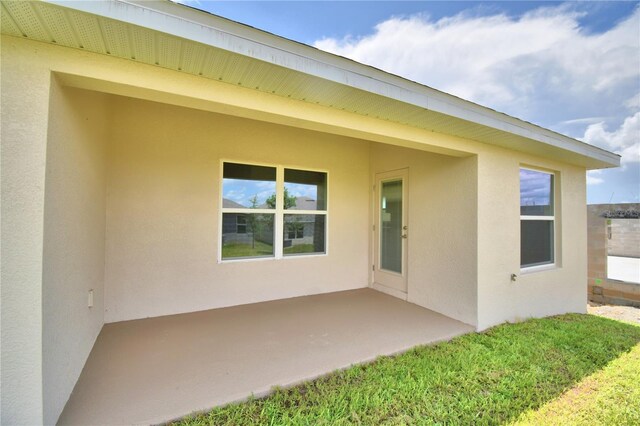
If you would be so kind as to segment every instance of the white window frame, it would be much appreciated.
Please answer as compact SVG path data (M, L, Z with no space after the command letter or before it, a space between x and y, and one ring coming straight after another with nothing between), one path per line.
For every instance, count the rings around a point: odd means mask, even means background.
M521 266L522 258L520 258L520 269L521 273L529 273L558 268L558 249L559 245L558 240L558 231L557 210L559 202L558 177L558 173L550 170L521 165L518 170L519 188L518 195L519 199L518 203L520 208L521 185L520 178L520 170L527 170L547 174L552 176L552 183L551 194L553 198L553 214L549 216L521 215L519 225L523 220L534 221L553 221L553 258L551 262L547 263L528 266ZM520 244L522 244L522 234L520 231Z
M219 170L219 203L218 226L218 248L217 263L226 263L267 261L328 256L329 252L329 182L330 176L327 170L294 165L261 163L242 160L228 159L221 159ZM274 214L274 256L266 256L226 259L222 259L223 213L256 214ZM276 168L276 209L227 208L223 207L224 192L223 187L225 163L232 163L253 166ZM284 210L284 173L285 169L324 173L326 177L326 191L325 210ZM288 255L284 254L284 214L309 215L325 215L325 248L324 253L299 253Z

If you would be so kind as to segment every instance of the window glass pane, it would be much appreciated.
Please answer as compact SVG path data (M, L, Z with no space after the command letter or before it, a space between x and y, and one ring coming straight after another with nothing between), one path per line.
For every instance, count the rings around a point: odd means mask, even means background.
M521 220L521 267L549 264L554 262L554 221L550 220Z
M260 166L229 163L224 163L223 178L223 208L248 208L275 209L276 191L276 168Z
M553 216L553 175L548 173L524 169L520 169L520 197L521 215L548 216Z
M326 177L326 173L289 169L285 169L284 175L285 179L284 187L285 193L285 209L306 210L326 210L326 198L327 192Z
M403 193L402 184L402 180L382 182L380 206L380 268L386 270L398 273L402 273L402 228L403 224L402 199Z
M326 217L323 215L304 215L284 214L284 220L283 251L285 255L320 253L325 253L325 231Z
M274 242L274 214L223 213L222 252L222 259L273 256L274 252L273 244Z

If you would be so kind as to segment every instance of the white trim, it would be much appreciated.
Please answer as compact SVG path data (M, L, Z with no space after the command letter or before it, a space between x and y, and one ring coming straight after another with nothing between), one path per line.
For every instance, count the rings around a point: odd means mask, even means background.
M523 274L533 273L542 271L556 269L560 267L558 259L559 259L558 247L561 247L558 240L559 235L558 228L558 221L556 220L557 212L558 200L561 195L558 186L558 178L559 172L554 171L542 168L538 168L531 166L520 165L518 170L519 188L519 198L521 191L520 170L525 170L552 175L552 186L551 190L553 213L552 215L543 215L539 216L531 215L520 215L520 222L524 221L549 221L553 222L553 258L551 262L547 263L523 266L520 258L520 273ZM522 234L520 231L520 244L522 244Z
M555 220L555 216L552 215L548 216L547 215L543 216L525 215L521 215L520 218L522 220L546 220L553 221Z
M225 213L248 214L275 214L277 210L275 209L253 209L249 207L243 208L225 208L223 207L224 214Z
M520 273L524 275L527 274L546 271L552 270L559 269L559 268L558 264L554 262L555 263L549 263L537 265L529 266L520 269Z
M282 166L278 166L276 176L276 214L274 226L274 233L273 238L274 252L276 259L280 259L283 257L284 249L282 240L284 233L284 170Z
M381 253L380 248L382 227L380 225L380 205L381 187L384 182L402 181L402 196L403 208L402 227L406 226L409 228L410 223L409 210L409 167L401 168L373 174L374 189L373 194L373 223L375 228L373 229L372 252L373 265L371 277L371 284L377 284L387 288L384 284L377 282L376 279L391 281L403 283L397 287L404 287L407 291L395 290L403 293L407 292L409 287L408 266L408 252L409 248L408 239L403 239L402 246L401 273L399 273L381 268ZM410 236L410 229L404 230L400 230Z

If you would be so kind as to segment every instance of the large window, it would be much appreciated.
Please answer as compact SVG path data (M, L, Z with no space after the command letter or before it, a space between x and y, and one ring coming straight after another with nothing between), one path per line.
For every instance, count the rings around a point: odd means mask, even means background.
M554 174L525 168L520 168L520 200L521 234L521 267L525 268L555 263L555 231Z
M224 162L223 167L222 196L222 233L220 249L220 260L251 258L277 258L326 253L327 195L327 174L323 172L304 170L275 166L254 165Z

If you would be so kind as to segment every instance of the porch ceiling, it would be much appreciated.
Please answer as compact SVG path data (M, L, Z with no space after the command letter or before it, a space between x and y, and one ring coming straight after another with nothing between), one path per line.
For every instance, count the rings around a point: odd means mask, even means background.
M145 424L162 422L215 406L246 398L250 395L262 396L276 385L286 386L387 354L398 353L417 345L435 342L473 331L473 327L420 307L370 289L356 290L267 302L201 312L108 324L104 326L59 421L60 424Z
M166 1L148 3L137 1L105 2L81 2L49 0L45 2L2 1L2 33L136 61L285 97L435 132L448 134L560 160L590 168L619 166L619 156L546 129L365 65L228 20Z

